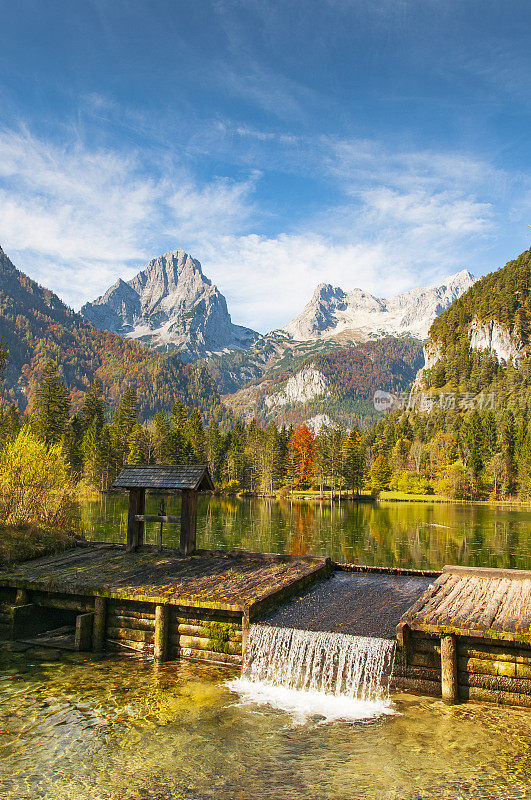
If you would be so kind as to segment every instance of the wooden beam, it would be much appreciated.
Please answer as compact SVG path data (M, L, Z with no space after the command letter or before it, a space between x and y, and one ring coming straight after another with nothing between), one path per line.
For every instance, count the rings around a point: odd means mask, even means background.
M455 635L448 635L441 637L441 685L442 699L446 702L450 704L458 702L457 659L457 644Z
M155 612L154 652L154 657L155 661L161 662L166 660L167 653L169 618L169 606L165 604L157 604Z
M81 614L76 617L75 642L75 649L78 651L88 651L92 649L93 624L94 622L94 613L84 613L86 614Z
M196 490L182 489L181 520L180 545L179 550L182 555L188 555L194 552L196 548L197 514L198 493Z
M129 494L128 519L127 528L127 551L134 551L143 544L144 528L144 522L137 520L138 516L143 516L145 508L145 489L140 488L138 489L130 489Z
M98 652L104 650L105 646L106 622L106 599L102 597L95 597L94 606L93 640L93 649Z

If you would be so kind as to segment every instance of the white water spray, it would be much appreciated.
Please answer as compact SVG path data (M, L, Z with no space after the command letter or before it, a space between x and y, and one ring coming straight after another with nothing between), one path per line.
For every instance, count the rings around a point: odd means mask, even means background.
M316 632L262 625L251 625L242 671L242 678L229 684L247 701L263 703L289 711L300 721L316 714L328 720L339 719L366 719L391 712L387 679L392 669L395 646L394 640L352 636L338 633Z

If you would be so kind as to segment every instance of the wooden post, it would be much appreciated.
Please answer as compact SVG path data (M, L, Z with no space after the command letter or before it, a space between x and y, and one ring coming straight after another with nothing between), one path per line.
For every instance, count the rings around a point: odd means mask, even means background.
M155 612L154 652L154 657L155 661L160 662L165 661L167 656L167 649L169 621L169 606L165 604L157 604Z
M198 491L189 489L182 489L181 517L181 522L180 543L179 552L183 555L188 555L194 552L196 547L197 513Z
M250 620L249 615L249 606L245 604L244 610L242 616L242 659L244 659L246 650L249 633Z
M441 637L441 683L442 699L446 702L450 704L458 702L457 663L457 644L455 635L448 635Z
M144 523L136 520L136 515L143 515L145 510L145 488L129 489L128 523L127 524L127 552L135 551L139 547L143 545L144 527Z
M106 599L102 597L96 597L94 605L93 641L93 649L98 652L104 650L105 646L106 622Z
M92 644L93 627L94 617L94 613L86 613L84 614L79 614L76 618L75 641L75 649L78 651L90 651Z

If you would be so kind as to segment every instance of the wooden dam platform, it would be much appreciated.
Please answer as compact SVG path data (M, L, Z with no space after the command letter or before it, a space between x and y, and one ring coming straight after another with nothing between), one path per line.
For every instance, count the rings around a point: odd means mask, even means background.
M445 566L443 572L402 617L397 628L398 647L393 676L394 687L409 689L442 697L449 702L475 700L531 707L531 571Z
M174 549L145 546L132 552L122 545L101 543L83 546L55 555L19 564L0 572L0 601L4 604L0 620L5 634L18 638L41 634L52 627L63 628L68 621L75 626L78 649L95 650L123 648L154 655L158 660L186 656L239 664L250 620L332 572L331 561L321 558L255 553L199 550L185 557ZM54 638L51 632L47 642L53 644Z

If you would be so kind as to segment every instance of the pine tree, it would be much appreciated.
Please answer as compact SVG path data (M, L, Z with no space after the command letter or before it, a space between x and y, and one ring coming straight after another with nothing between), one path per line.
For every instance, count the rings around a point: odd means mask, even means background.
M84 433L90 427L94 420L96 420L97 427L101 429L106 421L105 417L103 388L101 382L96 379L91 385L85 396L84 402L80 414L80 419Z
M192 450L194 463L204 464L206 460L206 439L202 419L197 409L193 409L186 423L186 436Z
M69 419L70 407L68 390L61 380L56 366L53 361L48 361L43 371L37 391L37 430L47 445L60 443L63 439Z
M362 447L361 436L360 432L354 428L348 435L343 446L343 475L345 479L346 486L352 490L352 497L354 500L354 493L359 494L363 486L366 467L365 454Z
M380 454L375 461L370 472L370 478L371 484L374 490L379 491L389 488L389 484L392 476L392 471L388 462L384 455Z
M130 433L128 439L128 451L125 463L133 465L144 463L144 435L141 427L138 423L135 424Z

